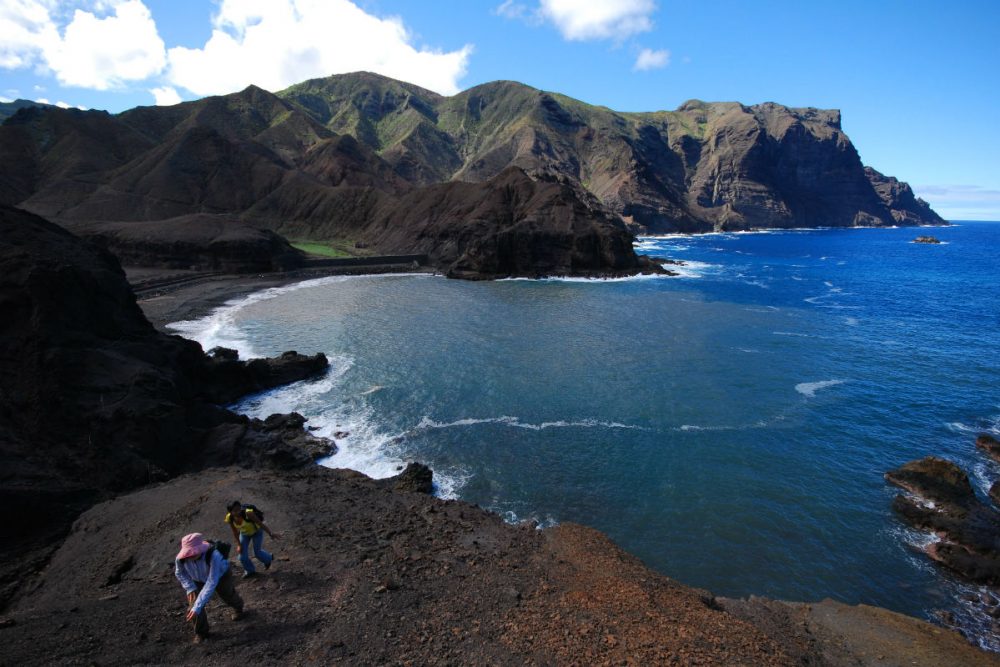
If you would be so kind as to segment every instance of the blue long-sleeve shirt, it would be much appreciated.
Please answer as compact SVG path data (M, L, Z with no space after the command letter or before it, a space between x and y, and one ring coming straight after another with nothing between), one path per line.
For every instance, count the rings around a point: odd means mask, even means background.
M216 550L212 548L210 563L205 554L195 559L179 559L175 561L175 575L187 594L198 590L198 584L204 584L193 606L195 613L200 614L215 590L221 577L229 570L229 562Z

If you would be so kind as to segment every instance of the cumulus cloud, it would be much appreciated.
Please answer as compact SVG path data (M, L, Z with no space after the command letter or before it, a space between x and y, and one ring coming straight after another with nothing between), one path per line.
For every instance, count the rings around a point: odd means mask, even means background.
M37 0L5 0L0 6L0 68L13 69L29 67L36 63L47 46L57 43L59 39L58 32L50 14L48 3Z
M156 106L168 106L178 104L183 101L181 97L175 89L168 86L161 87L148 90L153 95Z
M48 65L62 84L102 90L120 86L126 81L144 80L162 71L166 64L165 46L148 9L140 0L128 0L113 5L114 14L100 19L93 13L77 10L58 45L45 53Z
M171 84L201 95L227 93L255 84L270 90L277 90L306 79L360 70L367 70L414 83L444 94L453 94L459 90L458 82L465 73L472 48L469 44L456 51L446 52L414 47L412 37L399 17L379 18L367 13L348 0L222 0L215 18L211 37L202 48L175 47L169 50L168 78Z
M555 25L566 39L580 41L610 39L621 41L636 34L649 31L653 26L651 16L656 10L656 3L652 0L540 0L539 14Z
M666 67L670 62L670 52L667 50L654 50L647 48L643 48L638 55L633 67L634 71L644 71Z
M121 86L126 82L146 79L161 72L166 64L166 50L149 10L141 0L99 0L90 4L94 11L76 9L61 32L58 23L61 17L55 13L60 5L52 0L7 0L0 9L0 67L10 69L36 66L53 73L61 84L103 90Z
M10 103L14 101L13 99L2 96L0 96L0 103Z

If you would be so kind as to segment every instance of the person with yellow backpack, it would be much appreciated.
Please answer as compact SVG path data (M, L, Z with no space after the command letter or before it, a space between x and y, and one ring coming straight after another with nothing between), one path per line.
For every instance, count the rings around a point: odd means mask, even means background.
M265 532L275 540L280 539L280 535L271 531L264 521L263 512L253 505L236 500L228 506L225 521L230 527L237 544L239 558L244 570L243 578L248 578L255 575L256 569L250 558L250 549L252 545L254 557L262 563L265 569L269 568L273 561L273 556L263 549L263 538Z

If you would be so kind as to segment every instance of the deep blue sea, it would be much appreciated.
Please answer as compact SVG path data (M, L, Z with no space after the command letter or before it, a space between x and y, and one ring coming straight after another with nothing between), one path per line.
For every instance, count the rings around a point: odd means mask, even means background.
M255 416L298 410L325 436L340 432L341 451L326 463L386 477L409 459L428 463L435 471L439 494L479 504L515 521L578 522L598 528L659 572L725 596L757 595L804 601L826 598L879 605L927 619L946 609L984 646L1000 649L1000 639L984 630L982 610L960 598L965 589L917 551L935 538L905 529L889 509L895 491L882 480L884 471L932 453L961 463L983 494L1000 471L973 446L977 432L1000 432L1000 223L962 223L949 228L790 231L639 239L640 252L683 260L682 276L606 281L573 280L465 282L424 275L325 278L253 295L178 328L207 347L223 344L249 355L324 351L333 363L327 378L253 397L237 408ZM912 244L914 237L929 232L944 242L939 245Z

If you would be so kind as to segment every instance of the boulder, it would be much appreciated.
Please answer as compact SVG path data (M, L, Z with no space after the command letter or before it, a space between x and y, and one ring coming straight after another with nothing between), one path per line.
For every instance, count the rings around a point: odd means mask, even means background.
M914 239L913 243L924 244L939 244L942 242L940 240L932 236L919 236Z

